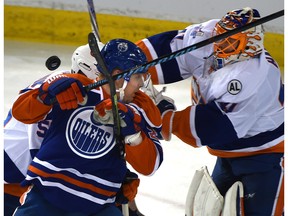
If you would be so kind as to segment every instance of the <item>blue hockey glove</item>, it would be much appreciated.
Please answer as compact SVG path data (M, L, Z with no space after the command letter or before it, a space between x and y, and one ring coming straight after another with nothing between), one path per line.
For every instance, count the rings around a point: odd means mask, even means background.
M64 75L58 75L54 77L53 77L42 84L39 89L39 97L42 102L46 105L51 105L51 100L52 102L55 97L62 110L66 110L78 108L78 104L83 102L85 98L84 98L86 94L85 90L82 84L79 80L72 78L70 78Z

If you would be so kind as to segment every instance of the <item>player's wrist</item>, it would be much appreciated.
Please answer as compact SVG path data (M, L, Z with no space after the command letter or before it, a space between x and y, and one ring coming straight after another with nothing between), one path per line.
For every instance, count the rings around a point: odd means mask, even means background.
M126 143L130 145L131 146L135 146L140 144L143 140L141 133L141 131L138 132L134 134L125 136L124 141Z

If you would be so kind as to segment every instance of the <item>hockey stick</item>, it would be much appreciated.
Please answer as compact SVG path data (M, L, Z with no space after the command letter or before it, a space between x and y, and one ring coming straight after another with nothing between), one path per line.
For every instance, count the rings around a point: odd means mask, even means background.
M88 38L88 40L91 51L92 56L94 57L100 66L103 70L102 72L106 78L110 88L110 96L112 103L112 109L114 124L114 132L117 146L118 144L120 149L120 154L123 158L124 160L125 154L124 144L123 142L120 131L121 128L120 123L120 117L118 112L117 99L116 89L115 87L114 80L108 71L108 70L103 60L98 46L96 37L93 33L89 33Z
M124 160L125 154L125 148L121 135L120 128L121 130L120 121L120 117L118 111L116 90L114 80L110 74L102 57L97 43L97 38L100 42L99 31L97 27L96 15L94 7L93 0L87 0L88 9L91 22L94 34L90 33L88 36L88 42L92 53L91 53L96 60L97 62L103 70L103 73L106 78L110 88L110 94L112 102L112 110L114 122L114 132L116 140L116 144L118 144L120 149L120 154L123 158Z
M284 15L284 10L282 10L272 14L255 21L248 24L235 29L231 30L219 35L210 38L199 42L176 51L158 58L153 60L138 67L133 69L127 70L112 77L115 80L120 79L126 76L130 76L135 73L140 73L138 72L144 71L151 67L171 60L187 53L195 50L212 43L223 39L230 36L249 29L256 26L272 20L280 17ZM88 91L99 86L109 83L108 82L107 80L102 80L95 83L86 86L86 90Z
M87 5L90 18L90 20L93 32L94 33L96 37L99 42L101 41L99 31L98 24L97 22L95 9L94 5L93 0L87 0Z
M124 160L125 158L125 144L123 141L120 130L121 129L120 122L120 117L118 112L117 97L115 85L114 80L108 70L104 61L102 57L97 43L97 38L100 43L100 36L98 27L97 23L96 14L94 6L93 0L87 0L87 4L91 23L94 34L92 33L89 34L88 37L89 46L91 50L92 54L98 63L101 67L109 85L110 89L110 97L112 101L112 111L113 115L114 127L113 126L114 132L116 145L120 146L119 147L120 155ZM123 216L129 216L129 208L128 204L122 204L122 210Z

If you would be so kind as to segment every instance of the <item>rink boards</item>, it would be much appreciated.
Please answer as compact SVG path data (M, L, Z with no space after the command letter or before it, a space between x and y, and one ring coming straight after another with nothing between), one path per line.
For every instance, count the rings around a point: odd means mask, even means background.
M91 27L88 12L82 12L30 7L4 5L4 38L8 39L50 43L58 44L79 45L87 42L87 34L91 31ZM102 41L106 42L111 39L116 38L125 38L134 42L147 36L169 30L182 29L189 25L191 23L161 20L104 14L98 14L97 17ZM282 71L284 67L284 34L277 34L266 32L264 43L266 48L276 60L280 66Z

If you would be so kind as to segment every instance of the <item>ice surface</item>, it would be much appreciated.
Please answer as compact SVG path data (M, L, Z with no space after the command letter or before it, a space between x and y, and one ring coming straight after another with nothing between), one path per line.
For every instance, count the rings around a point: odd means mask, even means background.
M175 135L170 142L162 142L164 153L164 161L158 171L152 176L146 177L140 175L141 181L138 194L136 200L138 206L141 212L147 216L185 216L185 201L189 186L195 171L205 165L207 165L210 172L212 172L213 166L216 158L208 154L206 148L202 148L196 149L181 142ZM4 117L6 115L13 102L17 96L19 90L27 86L32 82L45 75L51 73L45 66L45 62L47 58L55 54L63 61L58 70L70 70L71 62L71 56L73 52L77 47L39 43L22 42L12 41L5 41L4 46ZM190 89L189 80L174 84L166 85L166 90L165 95L169 96L173 98L179 110L183 109L190 104ZM161 89L163 86L156 87Z

